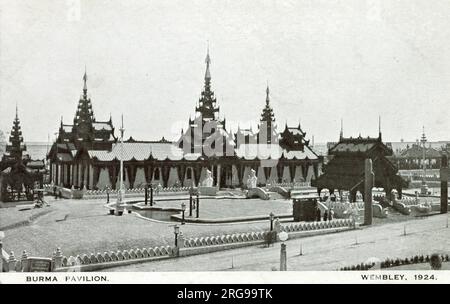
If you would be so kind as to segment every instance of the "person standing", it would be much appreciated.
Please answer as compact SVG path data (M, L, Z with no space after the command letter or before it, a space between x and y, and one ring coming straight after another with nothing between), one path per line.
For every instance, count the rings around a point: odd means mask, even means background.
M319 207L316 207L316 221L320 222L321 220L321 212Z

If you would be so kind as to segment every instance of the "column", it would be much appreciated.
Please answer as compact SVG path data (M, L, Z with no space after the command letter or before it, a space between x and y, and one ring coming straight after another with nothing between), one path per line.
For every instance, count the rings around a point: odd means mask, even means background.
M372 160L370 159L366 159L365 162L365 169L364 192L364 225L371 225L372 223L372 216L373 218L372 209L372 189L374 185L374 175L372 165Z
M221 176L221 166L219 163L217 166L217 172L216 187L219 188L220 188L221 184L220 186Z

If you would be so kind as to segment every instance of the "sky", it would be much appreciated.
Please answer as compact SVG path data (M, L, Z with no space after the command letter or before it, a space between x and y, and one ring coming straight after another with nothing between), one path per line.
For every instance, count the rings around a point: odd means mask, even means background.
M162 1L76 0L0 0L0 130L10 131L17 103L25 141L46 141L54 138L61 118L68 124L72 122L82 90L85 67L88 75L88 90L97 120L107 120L111 114L117 130L123 113L126 136L141 140L152 140L177 137L192 115L203 86L207 44L210 49L212 82L222 117L226 117L228 127L234 131L239 123L243 127L257 123L265 103L266 84L270 85L271 101L279 128L283 129L286 122L290 125L301 125L309 138L314 137L315 142L337 141L341 122L343 118L345 136L377 136L379 115L384 139L388 141L413 141L421 135L423 125L429 140L450 140L450 118L450 1L435 0L431 6L429 1L323 0L264 0L231 1L225 0Z

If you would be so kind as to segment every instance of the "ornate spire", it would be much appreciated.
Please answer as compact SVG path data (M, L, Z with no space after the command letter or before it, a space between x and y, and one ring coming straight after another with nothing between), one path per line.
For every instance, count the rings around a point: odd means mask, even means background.
M206 65L205 80L205 84L196 108L197 112L201 113L203 118L212 119L216 119L216 115L219 111L219 107L216 106L216 99L214 93L211 89L211 83L210 64L211 62L209 52L209 46L208 46L206 59L205 60Z
M270 105L270 98L269 96L270 92L269 87L267 84L266 91L266 104L262 112L260 121L261 123L259 130L260 130L259 135L259 143L271 144L273 140L277 137L276 136L273 123L275 122L275 120L273 110Z
M85 67L85 72L83 78L84 83L83 90L83 95L84 99L87 99L87 74L86 65Z
M208 41L207 54L205 60L206 65L205 78L205 83L210 82L211 78L211 76L209 67L211 62L209 52L209 43Z
M92 109L92 105L90 100L87 95L87 73L85 68L85 72L83 78L84 83L83 90L83 95L80 99L78 104L76 113L74 118L74 122L73 131L77 139L86 140L91 139L92 135L92 130L93 126L92 123L96 121Z
M378 135L380 142L382 139L381 124L381 117L379 114L378 128L379 126L379 137Z

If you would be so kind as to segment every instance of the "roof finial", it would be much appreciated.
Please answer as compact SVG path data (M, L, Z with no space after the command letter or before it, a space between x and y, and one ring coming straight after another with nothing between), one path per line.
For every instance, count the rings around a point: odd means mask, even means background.
M266 95L266 103L268 106L270 101L269 94L270 94L269 85L268 81L267 80Z
M205 62L207 66L206 67L205 77L205 81L209 81L211 78L209 67L211 62L209 52L209 39L207 42L207 55L205 61Z
M381 115L379 115L379 139L381 140L382 139L381 124Z
M344 138L343 137L343 118L341 118L341 124L340 135L340 139Z
M83 94L86 99L87 95L87 73L86 64L85 66L85 72L83 77L84 85L83 90Z
M16 101L16 107L15 111L16 117L16 121L18 118L18 105Z

